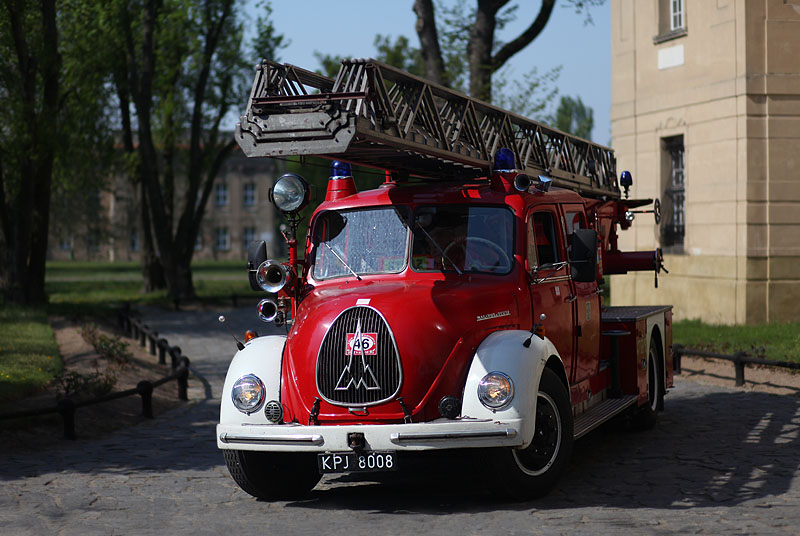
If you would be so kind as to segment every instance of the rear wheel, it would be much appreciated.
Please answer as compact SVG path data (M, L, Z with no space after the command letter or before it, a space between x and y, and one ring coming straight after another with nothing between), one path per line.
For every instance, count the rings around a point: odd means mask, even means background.
M657 421L657 415L659 411L663 406L664 390L662 380L661 366L662 360L658 345L656 341L654 333L651 339L648 355L647 369L648 371L648 400L646 404L638 408L637 412L633 419L633 424L636 429L643 430L648 430L654 427Z
M535 498L545 495L555 484L567 466L571 453L573 442L573 424L572 411L568 391L555 373L549 369L545 369L540 384L537 399L535 428L532 442L525 449L500 449L494 453L494 466L506 476L507 494L517 499Z
M232 477L242 490L259 499L272 500L301 498L309 493L321 478L314 455L292 453L228 450L223 451L227 467Z

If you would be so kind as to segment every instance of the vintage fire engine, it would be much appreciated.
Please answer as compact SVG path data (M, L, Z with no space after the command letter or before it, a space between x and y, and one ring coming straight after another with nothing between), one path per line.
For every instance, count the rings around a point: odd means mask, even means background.
M276 180L270 198L288 217L289 262L268 259L263 241L250 247L248 265L251 286L271 294L257 305L261 320L286 327L286 335L259 336L249 331L231 363L224 385L217 439L232 477L243 490L258 498L273 499L307 493L325 473L401 470L407 457L422 450L481 449L480 464L492 472L494 485L512 497L525 498L546 494L566 467L575 440L614 416L625 415L638 427L651 427L672 383L671 306L604 307L599 285L604 275L646 270L663 269L660 251L622 252L617 248L618 229L629 228L637 212L659 212L652 199L627 199L632 176L625 171L617 178L613 150L563 133L373 60L344 60L336 79L265 60L258 68L246 112L236 130L237 141L247 156L321 155L334 160L325 198L310 217L302 260L294 232L310 192L301 176L288 173ZM349 162L385 170L386 182L374 190L359 192Z

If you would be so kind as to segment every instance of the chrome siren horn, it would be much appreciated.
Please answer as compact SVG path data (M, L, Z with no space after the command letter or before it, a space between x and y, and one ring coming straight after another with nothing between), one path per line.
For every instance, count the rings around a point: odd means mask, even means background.
M257 307L258 315L260 319L265 322L273 322L278 315L279 311L277 303L271 299L262 299L259 303Z
M271 260L266 260L259 265L256 274L256 279L259 285L265 292L276 293L282 289L287 283L290 277L289 272L283 264L277 261Z

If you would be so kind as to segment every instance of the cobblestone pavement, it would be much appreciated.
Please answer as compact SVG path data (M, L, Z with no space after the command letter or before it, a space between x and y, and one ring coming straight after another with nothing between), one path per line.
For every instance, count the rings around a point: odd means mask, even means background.
M237 529L266 534L504 534L798 534L800 514L800 398L756 393L702 385L678 378L676 388L667 396L665 411L654 431L633 434L611 423L577 442L569 470L549 497L526 503L507 503L492 494L503 482L475 477L466 461L454 458L381 477L383 482L348 477L326 477L305 502L258 502L238 489L227 473L214 439L220 386L235 344L216 320L217 313L195 312L178 314L149 311L144 318L173 344L180 345L203 381L193 380L190 395L194 402L149 422L94 441L56 441L50 446L31 445L30 450L0 459L0 534L233 534ZM225 312L236 334L257 323L252 308Z

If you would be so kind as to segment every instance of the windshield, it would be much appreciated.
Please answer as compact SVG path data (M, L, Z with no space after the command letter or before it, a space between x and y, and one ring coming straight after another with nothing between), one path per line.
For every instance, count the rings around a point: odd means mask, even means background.
M314 235L314 250L312 274L315 279L324 279L337 277L402 272L405 268L408 255L408 209L404 207L383 207L369 209L338 211L329 211L320 215L316 223Z
M479 272L502 274L509 273L512 267L513 251L513 213L505 207L492 207L468 205L438 205L417 208L414 215L412 257L411 266L416 271L436 271Z

